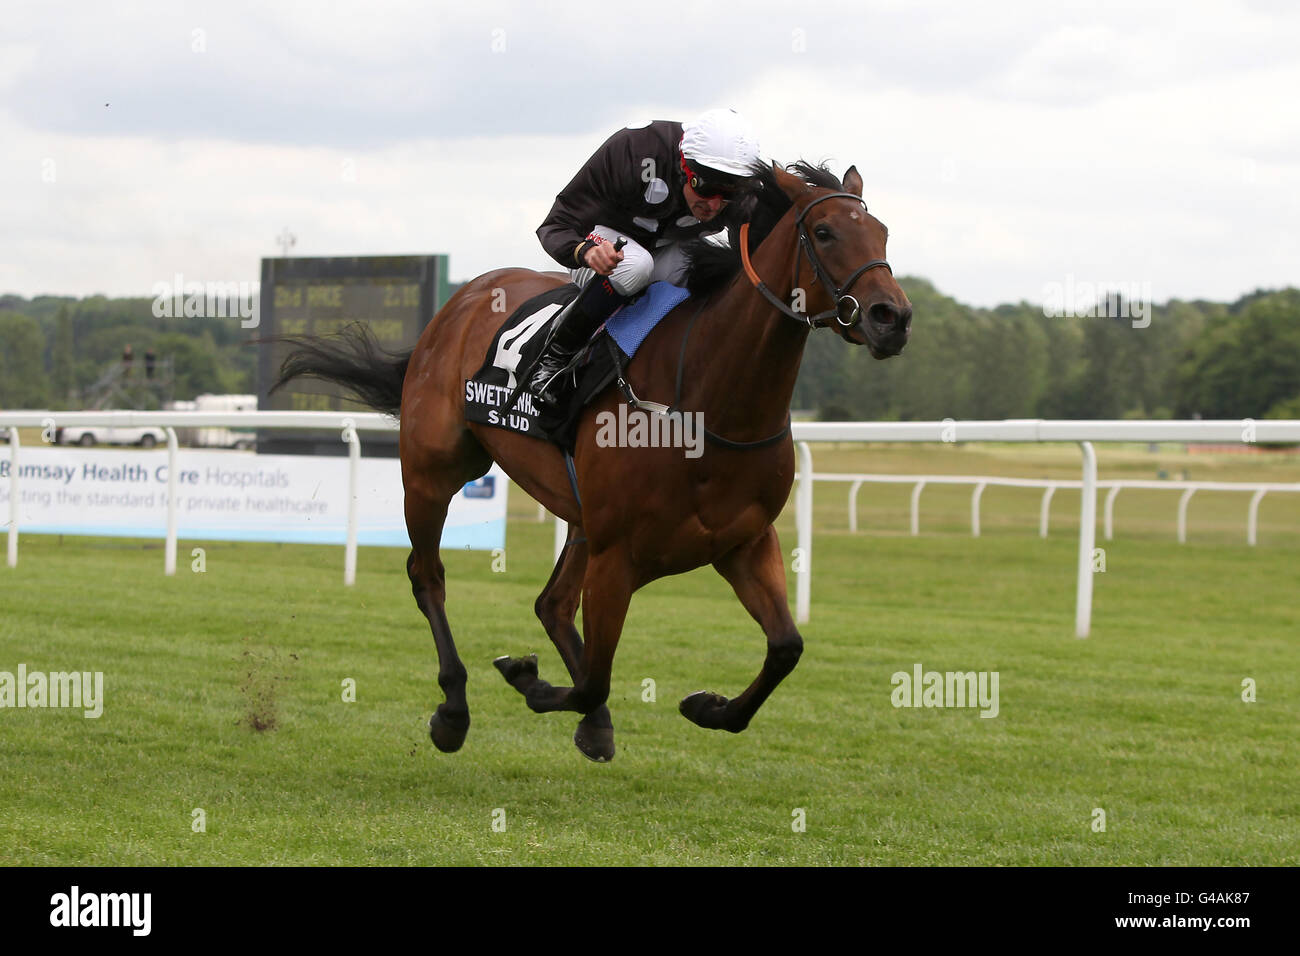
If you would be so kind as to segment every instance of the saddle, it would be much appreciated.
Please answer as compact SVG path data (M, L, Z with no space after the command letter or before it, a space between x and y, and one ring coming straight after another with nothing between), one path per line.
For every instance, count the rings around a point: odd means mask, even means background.
M688 297L688 291L666 282L652 283L637 299L615 312L580 351L568 374L574 375L576 387L570 391L562 407L543 413L527 391L521 391L512 409L504 408L519 384L517 376L533 366L542 351L551 320L580 290L570 283L529 299L512 314L492 339L482 366L465 384L465 420L497 427L556 444L571 454L581 414L586 405L615 380L650 332L669 312Z

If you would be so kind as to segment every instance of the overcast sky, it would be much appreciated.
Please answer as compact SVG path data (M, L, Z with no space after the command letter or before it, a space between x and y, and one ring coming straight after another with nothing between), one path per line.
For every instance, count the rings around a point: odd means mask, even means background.
M1300 5L1285 0L1155 3L782 2L670 3L380 2L8 2L0 34L0 293L141 295L180 272L187 281L254 281L285 226L297 237L296 256L448 252L456 281L505 265L553 268L533 234L557 192L602 141L621 126L731 105L752 119L767 158L829 160L835 173L857 164L870 208L890 229L889 257L898 273L929 277L941 290L973 305L1041 299L1049 282L1149 283L1154 297L1232 299L1254 288L1297 284L1300 241Z

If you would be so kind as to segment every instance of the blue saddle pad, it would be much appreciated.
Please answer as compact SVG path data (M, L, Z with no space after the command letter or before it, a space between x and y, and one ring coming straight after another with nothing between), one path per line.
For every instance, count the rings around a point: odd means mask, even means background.
M659 281L651 284L635 302L620 309L605 324L606 330L625 355L632 357L651 330L674 308L690 296L688 291L665 281Z

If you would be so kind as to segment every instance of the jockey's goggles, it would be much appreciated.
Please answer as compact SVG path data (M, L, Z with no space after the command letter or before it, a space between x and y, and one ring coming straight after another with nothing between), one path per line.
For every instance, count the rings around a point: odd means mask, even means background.
M687 183L695 193L706 199L719 197L729 201L753 189L754 185L751 178L732 175L694 164L683 156L681 160L681 164Z

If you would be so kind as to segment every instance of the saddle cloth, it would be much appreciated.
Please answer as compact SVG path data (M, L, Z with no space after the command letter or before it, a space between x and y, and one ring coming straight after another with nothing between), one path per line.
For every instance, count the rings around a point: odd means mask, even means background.
M517 377L533 366L547 339L546 333L555 314L578 294L578 286L570 284L553 289L530 299L516 310L491 340L483 365L465 384L465 420L494 426L556 443L571 452L581 409L614 379L618 370L608 348L599 347L602 336L608 336L618 346L622 362L629 361L650 332L669 312L689 296L686 290L666 282L655 282L635 301L619 309L593 336L575 370L576 387L569 392L565 407L542 415L529 392L521 392L512 410L504 409L518 382Z

